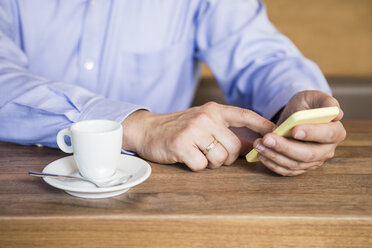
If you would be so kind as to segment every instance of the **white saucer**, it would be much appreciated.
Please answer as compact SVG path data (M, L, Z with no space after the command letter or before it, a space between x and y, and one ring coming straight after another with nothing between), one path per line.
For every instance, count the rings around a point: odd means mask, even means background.
M124 183L116 186L99 188L89 182L75 180L70 180L48 177L43 178L45 182L54 187L64 190L69 194L77 197L88 198L105 198L119 195L127 191L132 187L144 182L151 174L151 167L147 162L139 158L132 156L121 154L118 165L118 172L113 176L120 176L124 174L129 174L133 175L131 179ZM66 175L78 175L78 170L73 156L69 156L57 160L47 165L42 172L46 173L50 173Z

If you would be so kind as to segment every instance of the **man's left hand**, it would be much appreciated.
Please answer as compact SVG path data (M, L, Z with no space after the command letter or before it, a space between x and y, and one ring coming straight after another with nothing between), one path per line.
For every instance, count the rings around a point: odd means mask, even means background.
M278 124L282 123L286 119L293 113L301 110L325 107L336 106L340 108L340 113L332 122L325 124L307 124L296 126L292 132L293 139L288 139L272 133L268 133L262 138L256 139L253 145L259 153L258 158L267 168L283 176L294 176L299 175L309 170L315 169L322 165L326 160L333 157L338 144L344 140L346 136L346 132L340 120L342 119L343 113L337 100L328 94L318 91L303 91L293 96L284 109L279 119Z

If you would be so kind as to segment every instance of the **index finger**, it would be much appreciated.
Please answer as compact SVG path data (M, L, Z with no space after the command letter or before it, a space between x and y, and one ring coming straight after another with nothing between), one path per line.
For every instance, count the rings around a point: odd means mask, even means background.
M292 132L293 138L304 141L309 141L321 143L327 143L329 144L334 143L338 143L344 140L346 136L346 132L345 129L340 121L335 121L337 122L332 122L324 124L307 124L299 125L294 128Z
M333 120L334 122L338 121L342 119L344 114L342 109L341 108L339 103L336 98L335 98L324 93L320 96L322 96L322 100L320 106L318 107L331 107L335 106L339 108L339 113L337 117ZM326 97L323 96L325 95Z
M246 127L250 129L263 135L267 133L272 131L276 126L275 124L259 115L253 111L246 109L241 108L232 106L223 106L221 109L221 113L222 117L226 123L230 127Z

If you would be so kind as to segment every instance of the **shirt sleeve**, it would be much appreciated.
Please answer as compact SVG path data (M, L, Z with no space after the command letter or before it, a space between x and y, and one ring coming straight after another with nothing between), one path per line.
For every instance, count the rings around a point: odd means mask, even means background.
M26 54L21 49L22 45L18 34L17 19L12 16L12 8L0 5L0 140L10 142L25 144L40 144L53 147L56 147L56 136L59 130L68 127L74 122L91 119L106 119L121 122L130 114L139 109L146 109L142 107L124 102L116 101L105 98L75 85L64 82L52 81L34 74L28 70L29 65Z
M254 0L237 0L223 1L205 1L201 7L197 17L196 38L196 58L208 64L225 95L226 99L229 103L254 110L266 118L270 119L284 106L294 94L306 90L321 90L331 95L331 91L326 80L317 65L303 56L291 41L277 30L269 21L266 12L265 6L262 2Z

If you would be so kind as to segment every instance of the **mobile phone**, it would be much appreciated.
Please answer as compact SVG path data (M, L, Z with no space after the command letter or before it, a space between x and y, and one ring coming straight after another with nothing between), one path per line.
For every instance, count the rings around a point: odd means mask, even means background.
M339 112L339 107L325 107L323 108L319 108L299 111L294 113L284 121L281 125L276 128L273 132L281 136L291 138L292 136L292 130L295 126L303 124L320 124L327 123L331 122L334 118L338 116ZM257 157L258 154L256 150L252 149L246 156L246 160L251 163L259 161Z

